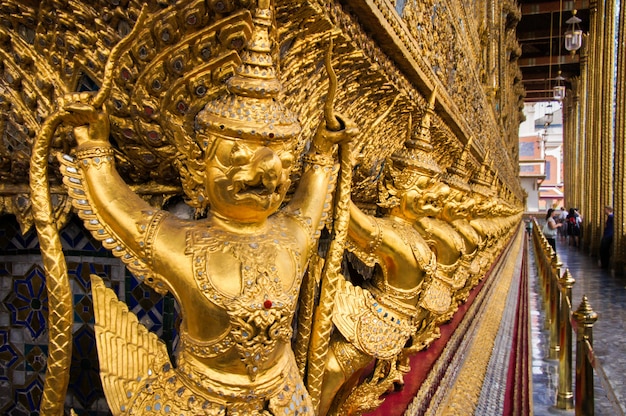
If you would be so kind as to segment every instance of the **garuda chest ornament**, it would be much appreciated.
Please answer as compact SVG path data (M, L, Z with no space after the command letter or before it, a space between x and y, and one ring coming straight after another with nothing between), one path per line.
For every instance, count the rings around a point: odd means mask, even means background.
M230 330L223 338L209 346L195 352L211 357L216 356L232 348L236 348L241 359L245 364L249 377L254 380L259 370L268 359L278 342L289 343L292 336L292 328L290 323L295 311L302 274L298 267L300 254L290 241L284 221L276 221L265 234L250 236L235 235L216 228L188 232L187 252L193 256L193 271L196 284L208 301L212 302L227 312L230 322ZM220 253L231 256L240 263L241 291L237 296L228 295L218 289L212 277L210 258ZM286 287L277 265L279 251L289 256L292 269L289 274L297 278Z

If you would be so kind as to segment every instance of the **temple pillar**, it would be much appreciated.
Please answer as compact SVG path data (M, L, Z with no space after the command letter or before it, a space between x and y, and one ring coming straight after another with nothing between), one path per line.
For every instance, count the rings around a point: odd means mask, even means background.
M579 163L582 159L581 134L581 87L584 85L581 83L582 75L573 81L572 108L571 115L569 123L570 129L568 141L572 147L568 163L569 167L570 189L571 195L569 208L573 207L578 208L581 202L581 181L582 177L581 173L583 172L580 168Z
M587 114L586 110L588 105L589 84L588 67L589 38L585 37L584 44L580 51L580 79L578 83L579 94L578 117L578 130L577 143L580 150L579 158L576 162L576 167L577 175L575 178L575 207L580 209L585 214L587 189L584 182L589 175L585 174L588 170L588 158L587 152L585 152L587 140Z
M614 233L613 250L614 268L617 274L623 274L626 267L626 242L624 236L625 230L626 192L626 49L626 8L622 6L619 12L619 26L617 54L616 89L615 128L615 159L614 206Z
M615 142L614 119L615 77L614 73L615 63L615 44L616 0L605 0L604 5L602 23L604 30L601 49L602 53L601 63L602 67L602 74L601 81L602 85L601 98L599 103L600 109L599 127L600 151L600 188L599 209L600 221L599 236L602 236L605 221L604 206L608 205L613 206L614 168L614 150Z
M572 86L572 90L566 97L563 114L564 118L563 148L564 162L563 160L565 205L566 209L579 206L579 198L577 197L580 187L579 183L580 177L579 173L581 166L579 143L580 143L579 126L580 119L579 100L580 78L576 77L571 80Z
M590 2L589 65L589 85L588 89L589 97L586 110L587 114L586 132L587 136L585 151L586 167L585 187L586 192L584 205L581 212L585 219L584 224L584 246L592 254L597 254L599 244L601 215L600 210L600 151L600 103L602 96L602 41L604 28L603 15L604 4L602 0Z

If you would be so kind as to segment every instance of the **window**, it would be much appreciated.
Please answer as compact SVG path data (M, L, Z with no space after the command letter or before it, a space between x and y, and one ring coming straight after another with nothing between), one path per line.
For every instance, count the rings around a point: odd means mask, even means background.
M535 143L533 142L520 142L520 146L519 155L521 157L533 157L535 152Z

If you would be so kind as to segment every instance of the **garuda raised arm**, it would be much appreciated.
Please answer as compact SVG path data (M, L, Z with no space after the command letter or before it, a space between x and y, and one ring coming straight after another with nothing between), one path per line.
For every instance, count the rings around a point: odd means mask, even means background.
M86 104L80 95L60 104L67 113L66 121L75 125L74 135L78 144L72 155L61 157L63 173L78 212L91 232L126 263L134 273L160 292L170 291L179 302L183 316L176 368L169 362L163 346L143 330L101 281L94 279L93 286L101 376L107 398L114 413L157 413L165 409L175 414L243 414L247 415L290 414L313 414L312 404L295 365L291 348L292 324L302 277L319 231L327 216L336 173L335 145L348 140L356 131L350 122L338 116L339 131L331 131L323 122L303 159L304 170L290 202L279 210L289 188L291 168L295 160L295 139L301 128L296 119L277 99L280 87L271 58L273 18L269 2L260 1L252 13L251 34L234 75L227 82L227 90L211 98L196 115L193 132L172 124L170 132L181 148L194 148L178 160L187 174L187 187L196 206L210 208L206 219L186 220L148 205L127 186L115 170L113 149L109 142L109 115Z

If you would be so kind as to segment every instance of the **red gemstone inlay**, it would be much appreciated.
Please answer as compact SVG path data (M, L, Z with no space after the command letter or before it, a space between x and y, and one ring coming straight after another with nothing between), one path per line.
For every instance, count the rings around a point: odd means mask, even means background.
M270 309L272 306L272 301L270 300L265 300L263 305L264 305L265 310L266 309Z

